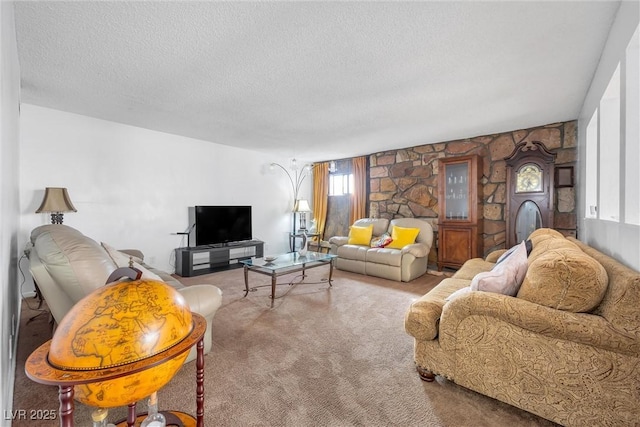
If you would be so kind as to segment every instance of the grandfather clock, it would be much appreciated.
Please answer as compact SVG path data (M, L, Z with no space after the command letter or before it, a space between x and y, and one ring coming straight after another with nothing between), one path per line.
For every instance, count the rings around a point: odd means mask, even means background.
M542 143L537 141L518 143L513 152L505 159L507 168L506 172L507 184L506 217L507 249L526 239L535 229L545 227L552 228L554 219L554 199L553 195L554 187L554 165L556 154L548 151Z

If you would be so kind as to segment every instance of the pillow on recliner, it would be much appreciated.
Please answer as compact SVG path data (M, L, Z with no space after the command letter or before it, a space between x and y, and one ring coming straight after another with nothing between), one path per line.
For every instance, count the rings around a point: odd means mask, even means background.
M393 240L388 232L383 234L379 238L375 238L371 240L371 247L374 248L383 248L389 245Z
M371 241L373 229L373 224L365 227L353 226L350 227L348 242L347 243L351 245L364 245L369 246Z
M392 229L391 235L392 241L387 247L391 248L400 249L407 245L415 243L415 241L420 231L420 228L409 228L401 227L394 225Z

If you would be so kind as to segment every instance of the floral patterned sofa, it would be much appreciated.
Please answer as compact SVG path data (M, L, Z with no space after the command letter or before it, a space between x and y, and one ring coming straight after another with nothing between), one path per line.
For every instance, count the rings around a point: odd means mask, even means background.
M414 359L421 378L432 382L435 375L440 375L460 385L564 425L590 425L607 426L638 425L640 418L640 274L576 239L566 238L553 229L538 229L530 237L532 249L526 261L526 273L516 296L480 291L462 292L458 297L447 300L453 293L469 286L477 274L492 270L500 253L492 253L485 259L468 260L451 278L446 279L410 306L405 316L405 330L415 339Z

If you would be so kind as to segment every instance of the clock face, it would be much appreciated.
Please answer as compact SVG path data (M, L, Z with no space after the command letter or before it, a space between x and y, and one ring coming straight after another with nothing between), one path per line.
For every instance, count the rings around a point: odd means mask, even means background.
M525 164L516 174L516 193L533 192L542 191L542 170L537 165L529 163L531 164Z

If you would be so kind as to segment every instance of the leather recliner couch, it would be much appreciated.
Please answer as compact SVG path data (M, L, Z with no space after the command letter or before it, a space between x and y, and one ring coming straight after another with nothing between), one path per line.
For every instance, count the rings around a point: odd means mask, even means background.
M60 224L50 224L35 228L32 232L26 253L30 262L30 272L56 323L60 321L80 299L106 284L108 278L119 267L104 246L71 227ZM184 286L169 274L145 264L142 252L135 250L129 250L119 253L136 262L135 267L139 267L144 271L143 278L159 279L177 290L185 299L191 311L199 314L206 318L207 330L204 337L204 352L209 352L212 346L211 334L213 318L222 301L222 292L217 286L207 284ZM195 359L195 349L191 349L187 361Z
M364 218L356 221L352 226L363 227L373 225L372 235L374 239L379 237L385 233L391 234L393 226L408 228L416 228L420 230L413 244L409 244L401 248L377 247L349 244L349 236L335 236L328 239L331 246L330 253L337 255L336 264L337 269L399 281L408 282L427 273L428 257L433 241L433 230L429 222L415 218L397 218L390 221L385 218Z

